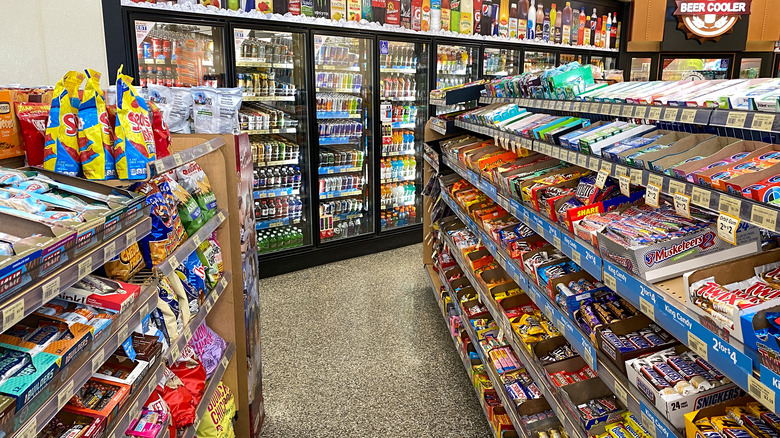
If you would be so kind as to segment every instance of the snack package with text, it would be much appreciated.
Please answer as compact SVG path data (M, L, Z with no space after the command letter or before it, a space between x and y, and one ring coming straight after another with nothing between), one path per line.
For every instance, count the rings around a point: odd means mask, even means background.
M45 137L43 165L45 169L73 176L79 176L81 172L77 134L79 129L78 110L79 103L78 89L85 76L82 73L75 71L69 71L56 85L49 115Z
M80 124L78 136L79 155L83 174L87 179L96 180L116 179L116 172L114 158L112 154L113 143L111 126L110 126L103 92L100 86L100 73L91 69L86 69L87 80L80 104L78 113Z
M44 146L47 123L51 106L49 103L24 102L15 102L16 112L23 138L26 161L27 166L39 166L43 165L44 159Z
M116 161L116 171L119 179L147 179L147 164L156 158L154 138L148 107L145 101L137 92L132 83L132 78L121 73L121 68L117 75L117 112L115 128L115 139L113 147L113 155Z

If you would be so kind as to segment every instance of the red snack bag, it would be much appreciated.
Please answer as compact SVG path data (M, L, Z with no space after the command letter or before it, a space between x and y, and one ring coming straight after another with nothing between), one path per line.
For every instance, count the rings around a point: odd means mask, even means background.
M149 99L147 102L152 119L152 127L154 136L156 155L159 159L170 155L171 153L170 147L171 143L171 139L169 129L164 119L162 112L156 104Z
M170 410L173 425L177 428L182 428L193 424L196 417L196 411L197 405L194 401L192 394L183 383L170 369L166 368L164 372L165 383L162 392L162 398L168 406Z
M199 362L193 349L189 346L186 346L182 349L179 357L170 369L183 383L185 387L189 390L192 395L195 405L199 404L205 390L207 376L204 366Z
M43 164L45 134L50 108L50 104L46 103L24 102L16 102L16 111L24 141L24 147L26 155L26 162L28 166L39 166Z

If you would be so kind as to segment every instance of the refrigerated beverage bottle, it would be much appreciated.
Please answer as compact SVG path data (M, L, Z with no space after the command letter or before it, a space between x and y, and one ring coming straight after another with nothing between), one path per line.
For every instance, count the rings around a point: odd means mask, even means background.
M527 38L528 25L529 11L529 0L519 0L518 7L518 21L516 25L517 29L517 38L522 40Z
M543 27L544 29L545 14L541 3L537 6L536 25L536 40L543 40L544 34Z
M574 9L572 13L572 26L570 39L571 41L571 45L575 46L578 45L579 38L580 20L580 14L579 10Z
M509 0L500 0L499 6L498 17L498 35L502 37L509 37Z
M430 31L431 13L431 0L423 0L422 3L421 30L425 32Z
M535 0L530 0L530 6L528 12L528 21L527 26L526 39L534 41L536 38L536 11Z
M551 31L551 38L556 44L560 44L562 41L562 12L555 9L555 4L553 4L553 10L555 10L555 17L553 29ZM551 17L551 26L553 21Z
M567 45L571 44L572 18L572 11L571 7L570 2L566 2L566 6L563 10L561 19L562 25L561 29L562 35L561 40L562 44Z
M542 40L546 42L550 42L550 29L551 31L550 24L550 11L551 10L547 9L544 12L544 16L542 30Z
M612 18L610 12L605 19L602 24L602 46L605 48L611 48L610 36L611 38L611 24Z
M451 22L451 9L450 0L441 0L441 17L440 22L441 30L449 31ZM460 1L456 0L454 1Z
M581 40L581 45L591 45L591 16L586 16L584 22L584 26L581 27L583 34ZM581 13L581 17L583 16Z
M441 30L441 0L431 0L430 30L434 32Z
M592 18L592 30L591 30L593 37L593 45L597 47L601 47L601 40L602 34L601 30L602 24L602 20L600 16L596 19Z
M555 28L557 13L556 4L552 3L549 13L550 21L550 39L549 37L550 42L554 42L556 33L556 28Z
M473 0L460 0L459 25L459 30L461 34L469 35L473 33L474 9L474 5Z
M416 173L416 159L414 155L411 155L409 159L409 163L408 163L410 171L409 177L414 177Z
M518 19L519 15L518 4L518 0L510 0L509 13L508 15L509 19L508 28L509 26L509 38L518 38Z
M612 16L612 20L610 32L610 38L611 44L610 48L614 48L614 49L618 48L619 42L618 44L619 32L619 25L616 17L617 13L615 12Z
M461 11L462 5L461 0L450 0L449 27L452 32L460 33L461 19Z

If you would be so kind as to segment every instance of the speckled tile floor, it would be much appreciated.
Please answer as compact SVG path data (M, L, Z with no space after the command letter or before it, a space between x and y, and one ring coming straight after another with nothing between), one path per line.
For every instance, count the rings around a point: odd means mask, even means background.
M263 376L266 418L262 437L435 437L481 438L491 436L489 426L450 337L422 266L421 255L422 248L420 244L326 265L261 281Z

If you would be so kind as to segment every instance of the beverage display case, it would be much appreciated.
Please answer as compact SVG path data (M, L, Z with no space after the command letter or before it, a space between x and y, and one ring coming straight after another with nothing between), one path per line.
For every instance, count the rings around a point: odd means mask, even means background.
M310 212L312 203L308 187L309 176L307 171L310 149L308 145L307 103L304 63L306 34L235 28L233 32L236 58L235 65L236 83L243 91L243 104L238 116L241 131L249 134L254 160L254 206L259 254L267 254L312 244Z
M531 72L536 71L541 71L547 68L555 67L556 57L555 53L538 51L530 51L526 50L524 53L524 65L523 70L524 72L529 71Z
M419 222L422 198L420 194L422 181L421 172L424 128L427 117L427 100L428 90L426 75L428 68L429 44L422 43L379 40L379 52L380 74L379 81L381 133L382 135L379 172L380 180L380 230L384 231L409 226Z
M559 56L558 66L574 62L578 62L583 65L585 56L582 54L564 53L560 53Z
M209 26L182 24L158 21L134 20L135 36L138 68L137 72L138 82L141 87L148 84L183 87L205 86L220 87L225 85L225 62L221 28Z
M494 78L515 75L520 73L520 60L522 57L519 49L493 48L485 47L483 53L483 59L482 76L486 78Z
M479 62L479 47L473 46L440 44L436 46L436 73L433 83L433 89L444 89L453 87L480 79ZM465 108L465 105L452 105L448 106L436 106L436 112L437 115Z
M314 34L314 63L316 91L316 121L318 129L318 188L319 206L318 229L320 242L328 242L349 238L374 232L374 211L371 180L372 172L371 166L373 137L372 126L374 115L372 109L372 83L373 39Z

